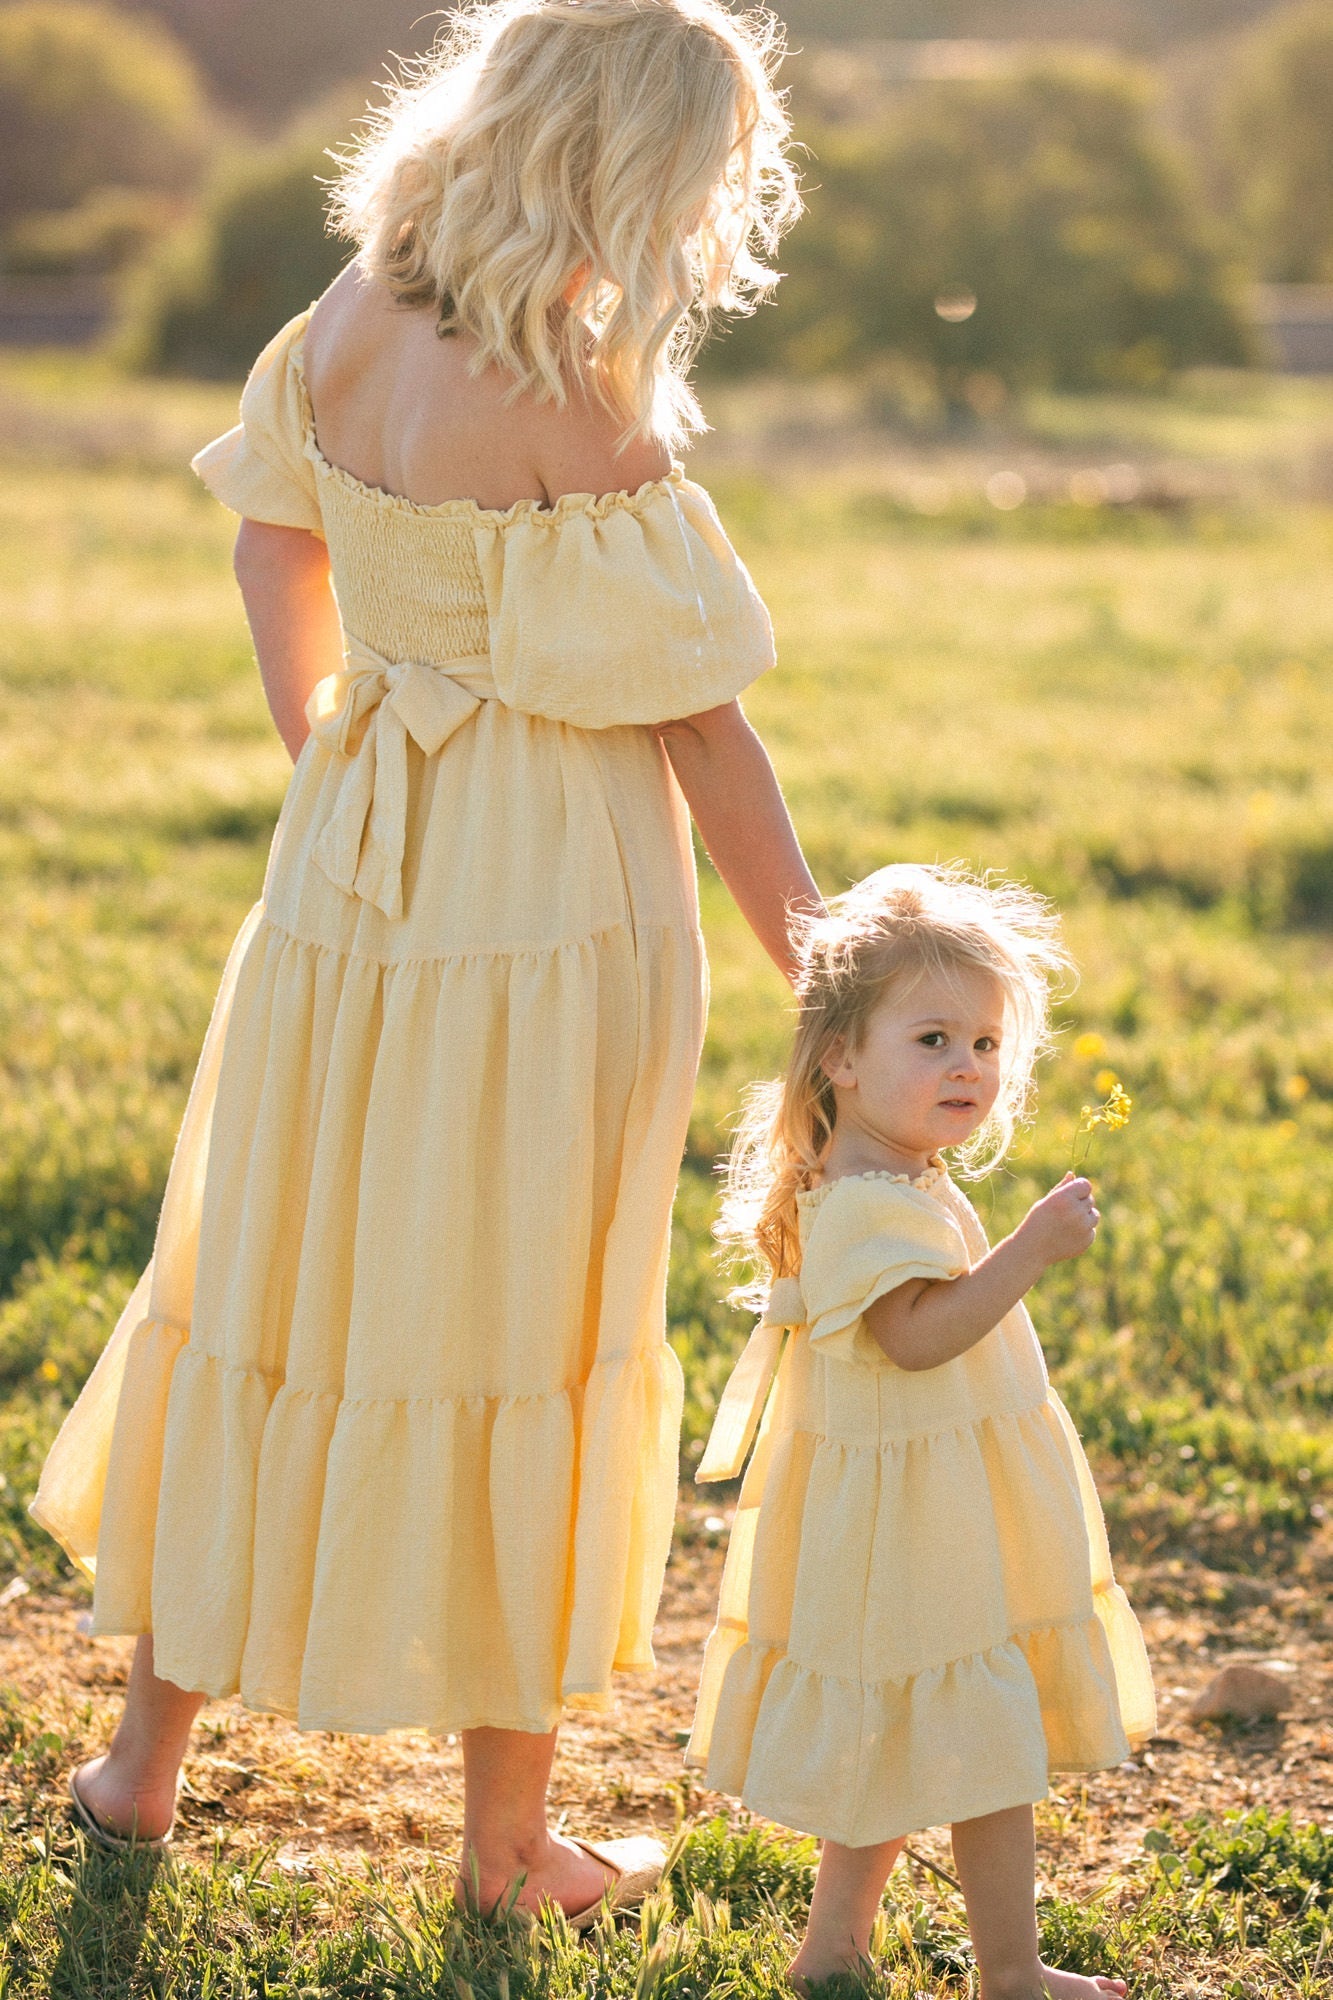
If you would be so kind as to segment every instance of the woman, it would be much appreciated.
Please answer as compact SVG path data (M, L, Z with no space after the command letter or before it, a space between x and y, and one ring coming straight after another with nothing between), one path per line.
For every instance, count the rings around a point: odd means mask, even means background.
M488 1906L522 1877L521 1904L555 1901L577 1919L644 1886L661 1858L630 1842L597 1849L548 1831L543 1803L562 1703L606 1707L613 1670L644 1671L671 1531L681 1391L662 1309L668 1221L702 1035L705 981L685 799L740 908L785 971L788 905L817 899L768 762L734 698L773 659L769 621L707 498L669 453L701 420L683 371L706 308L741 305L774 282L750 246L771 245L798 207L772 75L773 33L706 0L494 0L467 13L342 168L333 213L360 253L328 292L277 334L250 373L237 426L193 461L211 491L243 516L234 562L274 719L296 761L260 902L233 948L178 1144L151 1265L49 1458L33 1511L95 1577L94 1631L139 1634L124 1716L109 1752L73 1774L74 1804L94 1833L166 1837L188 1732L202 1697L232 1694L314 1729L463 1732L466 1874Z

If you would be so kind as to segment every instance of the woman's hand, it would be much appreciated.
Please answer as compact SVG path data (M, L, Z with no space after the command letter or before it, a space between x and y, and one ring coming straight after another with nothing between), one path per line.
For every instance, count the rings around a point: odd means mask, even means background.
M342 665L342 635L325 542L308 530L242 520L232 560L255 646L265 693L279 732L294 762L310 732L304 706L316 683Z
M789 913L822 910L822 898L807 867L768 756L736 700L716 708L660 725L657 731L708 852L751 929L789 981L794 979L798 963L789 932Z

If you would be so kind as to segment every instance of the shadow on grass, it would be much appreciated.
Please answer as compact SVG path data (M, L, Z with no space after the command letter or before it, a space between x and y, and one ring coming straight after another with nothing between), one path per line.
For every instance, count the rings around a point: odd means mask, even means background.
M172 1864L160 1848L135 1847L122 1854L101 1850L80 1834L65 1877L70 1889L64 1902L53 1898L49 1913L59 1942L48 1985L49 2000L113 2000L134 1990L148 1923L148 1906L158 1879Z

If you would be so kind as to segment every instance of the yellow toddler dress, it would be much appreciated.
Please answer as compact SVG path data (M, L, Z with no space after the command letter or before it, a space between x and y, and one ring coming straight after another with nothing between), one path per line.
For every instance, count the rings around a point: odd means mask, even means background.
M872 1301L910 1279L956 1279L988 1251L975 1209L937 1161L916 1181L883 1172L849 1176L799 1195L802 1272L773 1286L768 1308L726 1390L698 1478L734 1477L768 1396L732 1529L716 1626L708 1643L687 1764L765 1818L854 1847L1044 1798L1051 1770L1086 1771L1116 1764L1156 1729L1152 1680L1138 1623L1112 1572L1101 1511L1081 1445L1049 1380L1032 1324L1022 1303L964 1355L930 1370L905 1371L890 1362L863 1325Z
M667 1230L705 1019L706 981L688 817L653 724L725 703L773 662L771 623L707 496L679 467L636 491L487 510L466 499L423 506L364 484L322 456L301 367L308 308L279 331L250 372L237 425L192 461L215 496L254 520L307 529L326 540L347 658L310 698L311 729L284 801L263 888L228 962L174 1156L152 1262L48 1457L32 1511L95 1582L94 1631L154 1635L158 1674L324 1730L551 1728L564 1702L606 1707L612 1670L647 1670L676 1494L681 1372L664 1336Z

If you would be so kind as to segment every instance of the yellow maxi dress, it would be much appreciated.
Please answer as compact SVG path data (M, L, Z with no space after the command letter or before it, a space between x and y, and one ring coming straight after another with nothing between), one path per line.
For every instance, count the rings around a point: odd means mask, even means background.
M774 660L770 621L707 496L679 467L634 492L488 510L467 499L422 506L364 484L322 456L301 368L308 307L277 334L250 372L237 425L192 461L211 492L238 513L325 537L347 657L310 699L312 726L281 811L263 889L231 952L175 1152L151 1263L48 1457L32 1511L94 1580L94 1631L153 1635L160 1676L325 1730L550 1728L566 1702L604 1708L613 1670L647 1670L676 1492L681 1374L664 1335L668 1223L702 1036L707 986L687 814L652 724L727 702Z
M734 1477L764 1409L730 1539L716 1626L708 1644L687 1763L766 1818L853 1847L1043 1799L1051 1770L1085 1771L1116 1764L1156 1729L1151 1670L1133 1609L1114 1579L1099 1502L1079 1439L1050 1383L1032 1323L1022 1302L965 1354L928 1371L895 1367L866 1330L862 1317L872 1301L911 1279L953 1280L987 1254L986 1233L973 1207L938 1161L916 1180L883 1172L849 1176L798 1195L802 1272L772 1287L768 1308L725 1392L699 1478Z

